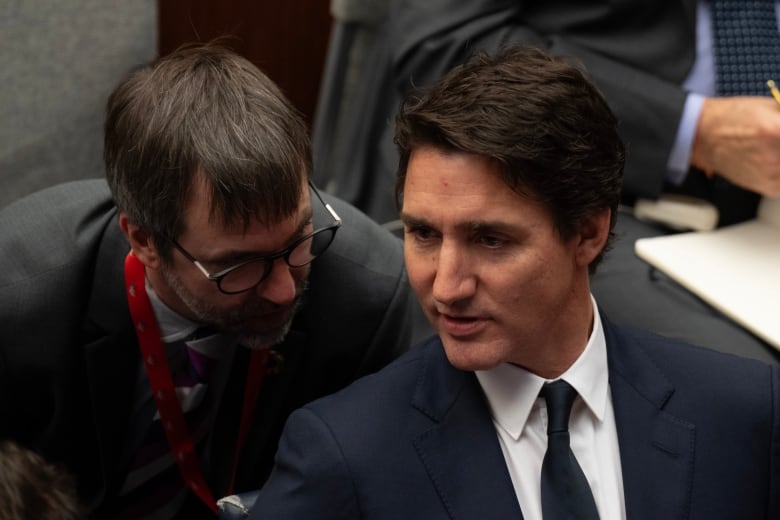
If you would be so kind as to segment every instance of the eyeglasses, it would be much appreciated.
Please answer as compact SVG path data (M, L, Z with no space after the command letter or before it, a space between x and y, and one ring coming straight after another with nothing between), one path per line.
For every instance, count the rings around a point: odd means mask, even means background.
M198 268L208 280L216 283L219 290L225 294L237 294L251 290L265 280L270 275L276 260L282 258L290 267L297 268L308 265L325 251L333 241L337 230L342 224L342 220L329 204L324 201L315 187L309 181L309 186L321 203L335 220L331 225L317 229L311 233L297 240L284 250L265 256L253 258L227 268L213 275L207 271L200 261L188 252L174 239L170 240L175 248Z

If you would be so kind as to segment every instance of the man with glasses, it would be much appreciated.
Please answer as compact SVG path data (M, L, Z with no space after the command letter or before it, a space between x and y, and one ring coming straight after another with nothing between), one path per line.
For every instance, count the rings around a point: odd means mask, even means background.
M0 213L0 438L10 438L70 470L78 479L80 497L96 518L214 518L216 498L260 486L270 471L282 426L293 409L341 388L359 376L376 371L407 348L410 337L408 287L399 240L351 206L319 192L308 181L311 163L306 125L277 87L250 62L219 46L187 47L128 75L109 97L105 133L106 180L81 181L50 188L14 203Z

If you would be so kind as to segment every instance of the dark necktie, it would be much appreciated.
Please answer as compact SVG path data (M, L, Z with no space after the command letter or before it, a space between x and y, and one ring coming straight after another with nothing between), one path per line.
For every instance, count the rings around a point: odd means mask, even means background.
M125 511L125 517L146 518L159 515L161 510L183 500L185 495L185 483L172 457L169 458L170 446L166 438L161 420L155 419L149 425L144 434L139 440L121 495L117 502L117 511ZM216 409L215 402L207 389L217 361L189 345L194 342L209 341L218 341L216 329L201 328L186 338L165 345L165 351L172 378L182 404L186 426L197 453L201 455L206 446L207 436L206 432L210 431ZM150 391L145 409L156 407ZM143 411L139 414L150 419L151 413Z
M578 392L567 383L561 380L552 383L545 384L541 392L547 403L548 422L548 447L542 464L541 485L542 511L544 520L590 520L599 518L597 508L587 480L570 447L570 437L568 429L571 408Z
M217 329L210 327L201 327L192 335L183 342L185 351L187 355L190 367L198 381L198 382L208 384L217 360L207 355L202 353L191 345L191 343L214 337L220 333Z
M765 82L770 79L780 81L780 44L774 0L710 0L713 36L713 49L716 71L716 86L718 94L723 96L744 95L765 95L769 93Z

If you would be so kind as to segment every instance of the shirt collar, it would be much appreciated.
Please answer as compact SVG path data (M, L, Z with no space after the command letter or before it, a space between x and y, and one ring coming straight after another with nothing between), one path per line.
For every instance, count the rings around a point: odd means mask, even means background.
M520 437L534 404L544 383L548 381L520 367L506 362L491 369L476 371L476 375L485 393L495 421L516 440ZM606 343L598 309L595 301L591 295L591 300L594 312L593 329L584 350L571 366L559 377L573 386L599 422L603 421L607 406L608 390Z
M183 339L195 332L199 326L199 324L181 316L170 308L161 300L152 287L147 278L146 283L146 291L160 330L161 340L165 343L175 342Z

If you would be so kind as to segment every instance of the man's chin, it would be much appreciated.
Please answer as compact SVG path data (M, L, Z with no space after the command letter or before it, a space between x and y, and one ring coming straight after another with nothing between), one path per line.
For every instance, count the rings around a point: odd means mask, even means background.
M236 335L238 344L251 349L259 349L272 347L282 342L289 331L291 326L292 320L290 319L282 325L265 330L260 331L246 330L247 329L236 331Z
M280 343L284 340L291 327L294 317L301 306L297 300L296 303L285 309L281 309L275 314L265 314L255 318L249 317L240 322L234 323L232 327L228 327L238 339L239 344L251 349L259 349L271 347Z

